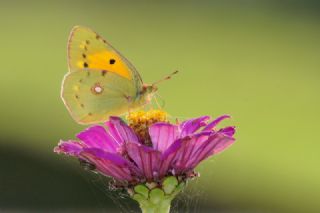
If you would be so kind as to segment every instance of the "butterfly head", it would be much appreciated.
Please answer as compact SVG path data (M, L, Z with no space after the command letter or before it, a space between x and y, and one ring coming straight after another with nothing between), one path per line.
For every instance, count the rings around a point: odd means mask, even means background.
M158 89L158 87L157 86L152 84L153 85L144 84L142 90L142 94L151 96L150 95L152 96Z
M158 89L158 87L156 85L166 80L172 79L171 78L172 76L178 73L178 71L174 71L174 72L162 79L151 84L145 84L143 85L141 93L140 94L144 97L140 100L145 103L150 103L153 97L156 93Z
M151 85L145 84L144 86L143 84L143 89L144 93L148 94L152 94L156 92L158 89L158 87L157 86L153 84Z
M144 96L147 103L150 102L155 93L157 92L158 88L156 85L152 84L153 85L144 84L142 88L141 94L143 95L141 96Z

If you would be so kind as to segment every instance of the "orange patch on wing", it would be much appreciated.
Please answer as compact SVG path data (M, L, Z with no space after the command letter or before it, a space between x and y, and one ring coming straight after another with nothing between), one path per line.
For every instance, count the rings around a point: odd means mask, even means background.
M106 70L110 72L113 72L117 74L130 80L132 79L131 73L128 68L124 63L119 56L114 53L106 51L102 51L104 52L100 52L92 54L87 55L87 58L88 68L104 70Z

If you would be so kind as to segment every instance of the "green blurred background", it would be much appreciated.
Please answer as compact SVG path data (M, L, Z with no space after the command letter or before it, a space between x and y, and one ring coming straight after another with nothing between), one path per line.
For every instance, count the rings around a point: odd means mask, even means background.
M320 56L320 1L235 1L75 1L16 1L0 2L1 43L0 114L1 118L0 135L0 211L47 212L94 212L129 211L132 207L136 212L136 205L126 198L116 198L114 193L108 192L105 179L82 170L77 161L52 153L53 148L59 140L73 138L76 133L84 128L72 120L59 97L62 78L67 71L66 46L69 32L74 25L86 25L100 33L137 67L145 82L152 82L177 69L181 71L173 80L160 84L160 94L166 101L166 109L172 116L187 118L206 114L216 116L226 113L232 115L233 119L224 123L237 126L237 141L228 151L199 165L200 178L189 184L187 191L179 197L172 212L320 212L320 168L319 141L316 135L319 128Z

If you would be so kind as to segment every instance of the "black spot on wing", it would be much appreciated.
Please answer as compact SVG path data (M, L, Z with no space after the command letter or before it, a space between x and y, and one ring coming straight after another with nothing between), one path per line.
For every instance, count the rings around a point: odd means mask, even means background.
M99 40L104 41L102 42L107 43L106 40L102 39L97 33L96 35L96 39Z
M104 76L108 73L107 72L106 70L102 70L101 73L102 76Z
M116 60L114 59L110 59L109 62L109 64L112 64L110 65L115 64Z

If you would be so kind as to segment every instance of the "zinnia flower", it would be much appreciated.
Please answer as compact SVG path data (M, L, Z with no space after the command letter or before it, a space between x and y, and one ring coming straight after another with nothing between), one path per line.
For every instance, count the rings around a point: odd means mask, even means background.
M230 117L226 115L221 116L210 122L210 116L204 116L187 120L181 123L173 124L169 123L165 112L157 110L147 112L141 111L129 114L127 118L128 124L118 117L112 117L106 122L104 126L96 125L88 128L77 135L79 141L70 140L68 141L61 141L54 151L58 153L62 153L73 156L79 159L82 164L106 176L114 178L114 186L126 188L134 200L138 201L143 212L169 212L171 200L175 197L178 192L182 190L187 180L196 176L194 169L203 160L224 150L232 144L235 140L233 136L235 132L235 128L230 126L219 129L215 128L221 121Z

